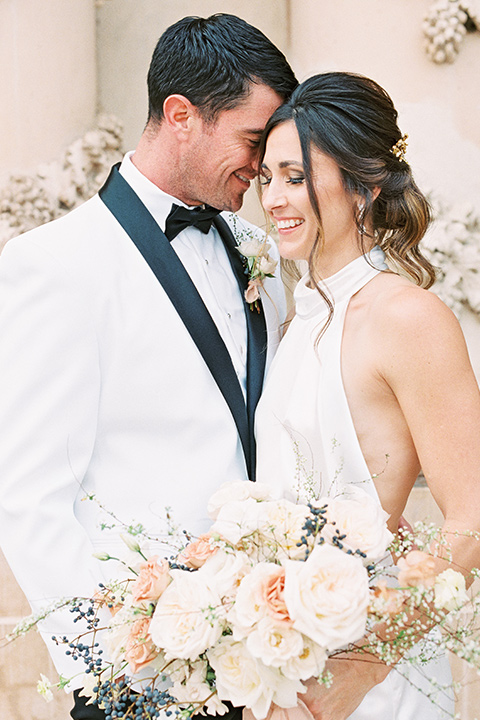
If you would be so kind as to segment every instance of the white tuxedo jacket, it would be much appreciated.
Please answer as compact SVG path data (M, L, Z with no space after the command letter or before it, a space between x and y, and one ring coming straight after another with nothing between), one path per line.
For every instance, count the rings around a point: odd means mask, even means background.
M175 524L197 534L209 528L206 506L209 495L225 481L246 479L245 461L233 417L202 357L165 292L135 246L97 195L64 217L8 242L0 260L0 540L5 555L35 612L57 597L91 596L99 582L113 576L115 568L92 557L102 549L114 556L125 549L116 529L101 528L115 522L108 512L124 523L142 523L148 532L160 536L166 533L165 509L169 507ZM268 331L268 363L279 341L278 327L284 311L283 290L279 279L268 279L262 296ZM59 672L67 676L81 669L68 660L63 646L57 647L47 638L72 631L69 615L64 625L54 615L44 626L44 634Z

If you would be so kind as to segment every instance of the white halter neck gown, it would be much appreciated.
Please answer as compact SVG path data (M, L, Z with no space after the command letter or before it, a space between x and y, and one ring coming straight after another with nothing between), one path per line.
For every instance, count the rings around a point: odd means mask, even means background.
M275 488L276 493L293 501L308 500L312 497L347 495L352 486L360 487L379 500L359 444L346 398L341 372L341 347L345 317L350 298L380 272L387 269L383 251L376 246L368 255L357 258L327 280L322 286L334 303L333 317L324 334L318 337L328 317L327 305L316 289L307 287L308 274L301 279L295 290L296 315L280 345L269 372L262 397L257 410L256 429L258 452L257 479ZM440 693L437 700L444 712L423 693L432 694L433 690L427 679L433 676L443 686L451 682L448 660L444 657L423 666L420 672L405 664L398 670L392 670L384 682L372 689L355 712L349 717L353 720L439 720L453 715L453 702L447 693Z

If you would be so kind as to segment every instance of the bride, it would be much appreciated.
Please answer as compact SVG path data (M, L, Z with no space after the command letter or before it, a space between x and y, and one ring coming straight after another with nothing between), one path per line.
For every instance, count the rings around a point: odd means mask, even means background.
M444 531L480 530L480 396L460 327L452 312L427 288L434 282L434 269L418 248L430 220L428 203L415 184L406 155L406 140L397 127L397 113L387 93L372 80L348 73L329 73L311 77L295 90L290 100L275 112L266 127L261 150L262 204L278 230L280 253L285 260L308 260L308 272L298 283L294 295L296 312L271 368L257 413L258 477L292 499L347 493L357 485L376 497L390 517L390 530L395 531L420 469L444 516ZM448 661L440 658L407 682L397 670L358 655L332 658L329 663L335 679L329 689L312 680L303 699L317 720L433 720L443 716L429 698L424 675L435 676L440 683L448 683ZM480 562L479 543L464 534L448 534L452 563L466 573ZM439 573L449 561L436 557ZM453 702L442 700L442 705L450 712Z

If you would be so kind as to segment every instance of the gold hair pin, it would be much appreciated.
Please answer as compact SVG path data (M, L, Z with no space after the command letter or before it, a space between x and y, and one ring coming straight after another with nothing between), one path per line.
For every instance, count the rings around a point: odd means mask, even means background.
M408 143L407 142L408 136L409 135L405 134L393 145L390 151L398 160L402 162L406 162L405 156L407 148Z

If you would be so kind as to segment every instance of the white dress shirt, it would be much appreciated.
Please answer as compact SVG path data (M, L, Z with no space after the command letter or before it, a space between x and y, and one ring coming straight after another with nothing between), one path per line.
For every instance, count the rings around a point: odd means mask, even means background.
M207 234L192 226L186 228L173 239L172 246L191 278L208 310L227 348L245 396L246 393L246 364L247 334L243 300L226 251L222 240L214 225ZM120 172L142 201L161 228L165 231L165 222L173 203L188 208L183 202L165 193L144 176L135 166L131 159L133 152L128 152L125 157L120 168Z

